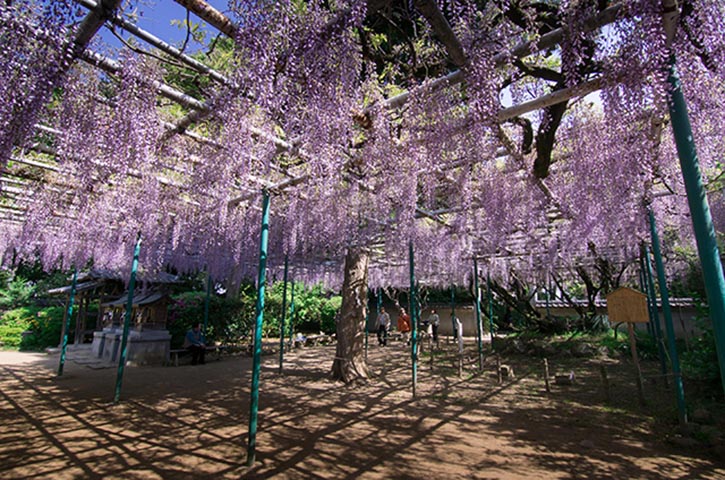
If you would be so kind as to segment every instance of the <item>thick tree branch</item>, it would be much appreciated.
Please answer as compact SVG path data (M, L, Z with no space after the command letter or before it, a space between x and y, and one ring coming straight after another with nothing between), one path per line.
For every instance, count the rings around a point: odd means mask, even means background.
M438 7L434 0L415 0L415 7L420 11L427 20L440 40L446 48L453 63L460 68L466 65L467 61L466 55L460 42L456 36L447 20Z
M527 65L520 59L515 59L513 63L515 66L525 74L545 80L559 83L563 81L563 75L559 72L547 68Z
M548 176L551 163L551 156L557 130L568 105L568 100L545 108L544 119L539 128L536 138L536 150L537 154L533 168L533 173L536 178L542 179Z

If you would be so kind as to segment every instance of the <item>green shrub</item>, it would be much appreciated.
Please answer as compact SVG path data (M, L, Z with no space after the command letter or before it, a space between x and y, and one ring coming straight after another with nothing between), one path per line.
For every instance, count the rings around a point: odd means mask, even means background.
M253 307L251 315L249 306L242 300L225 298L215 295L211 295L209 305L209 315L206 333L207 343L240 343L248 336L253 318ZM204 315L206 292L182 292L172 296L173 302L169 305L167 327L172 336L171 344L174 349L182 346L185 333L196 323L204 324Z
M3 347L10 347L17 348L20 344L20 343L22 337L21 333L27 329L24 325L8 324L0 324L0 342Z
M0 318L0 342L7 347L18 347L22 350L41 350L50 346L57 346L60 336L64 311L63 307L52 307L42 308L31 306L26 306L7 311ZM22 334L27 331L27 335Z
M39 309L35 307L23 307L10 310L4 313L0 319L0 341L4 346L16 348L20 346L22 338L22 332L28 330L31 324L31 320L35 318L35 316Z
M35 285L24 278L20 276L16 276L10 280L7 274L2 276L4 281L0 288L0 308L16 308L23 305L28 304L30 300L35 292Z
M682 352L682 369L684 376L702 383L712 386L714 390L719 392L720 374L715 341L713 330L709 321L698 321L699 327L703 333L698 337L693 339L690 343L689 350Z
M293 287L295 296L293 326L294 331L309 333L317 333L321 331L330 335L336 331L335 317L340 308L342 301L342 297L323 290L322 285L316 285L308 289L301 283L289 283L287 290L287 299L286 306L288 310L286 321L288 327L290 320L290 306ZM264 335L279 336L279 321L281 317L284 283L278 282L266 290L265 303L265 316ZM290 334L287 328L286 335Z
M61 307L47 307L39 310L35 316L30 320L29 325L30 334L23 337L20 346L20 350L42 350L48 347L56 346L59 344L65 308Z
M625 327L625 332L621 332L621 328L617 330L613 329L609 329L606 333L602 334L598 342L602 346L606 347L610 353L625 353L629 352L628 334Z

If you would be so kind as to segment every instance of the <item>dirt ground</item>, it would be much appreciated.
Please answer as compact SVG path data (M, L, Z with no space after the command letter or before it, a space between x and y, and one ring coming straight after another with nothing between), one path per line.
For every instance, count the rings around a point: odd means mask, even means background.
M551 361L551 373L574 370L577 382L572 386L552 385L550 394L545 391L540 359L503 359L513 367L516 376L498 383L494 356L486 358L483 373L478 374L473 342L469 345L463 375L459 377L452 344L443 344L431 367L430 357L424 353L419 367L416 399L412 399L410 353L400 342L381 348L371 341L369 360L373 380L366 385L346 386L327 378L335 353L335 346L303 348L286 355L283 375L278 374L278 354L263 356L255 466L246 468L251 358L244 356L227 356L200 366L126 367L120 404L112 404L117 369L93 369L68 360L63 377L56 377L58 355L0 352L0 479L54 478L154 479L241 478L319 479L572 479L577 478L658 479L725 479L725 463L707 449L674 441L676 423L673 394L648 380L645 387L649 406L639 407L630 366L615 360L610 362L611 401L605 402L597 361Z

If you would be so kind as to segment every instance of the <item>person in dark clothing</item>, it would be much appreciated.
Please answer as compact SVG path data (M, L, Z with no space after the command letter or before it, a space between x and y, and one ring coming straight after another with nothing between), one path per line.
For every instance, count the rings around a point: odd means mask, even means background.
M184 347L191 353L192 357L191 365L205 364L205 355L206 349L205 340L199 323L196 323L186 334L184 342Z
M380 346L386 346L387 342L387 337L391 322L389 314L383 309L382 309L376 321L376 326L378 342Z

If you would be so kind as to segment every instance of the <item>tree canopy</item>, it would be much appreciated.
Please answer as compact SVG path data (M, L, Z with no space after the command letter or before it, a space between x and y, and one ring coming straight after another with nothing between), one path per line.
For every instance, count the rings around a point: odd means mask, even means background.
M115 2L18 0L0 5L0 80L4 101L0 111L2 172L0 248L5 262L38 256L47 265L87 263L126 270L137 231L145 238L141 261L145 269L207 270L216 278L234 281L255 275L262 188L273 193L269 266L278 270L288 254L298 279L342 285L342 262L350 247L363 247L371 256L370 286L407 285L407 241L416 246L418 277L432 284L466 283L474 256L493 275L504 280L512 273L535 282L553 271L565 272L607 261L624 266L638 255L640 242L647 237L647 209L652 207L677 245L692 245L687 208L673 140L668 133L667 76L669 56L676 52L693 126L717 224L722 226L721 163L725 140L718 130L725 116L725 5L716 0L684 1L671 45L663 21L663 2L658 0L588 1L283 1L235 0L222 15L200 0L178 0L209 24L203 39L211 53L189 57L178 48L132 40L118 52L106 47L95 32L104 24L132 30L125 15L137 5ZM220 41L214 27L229 38Z

